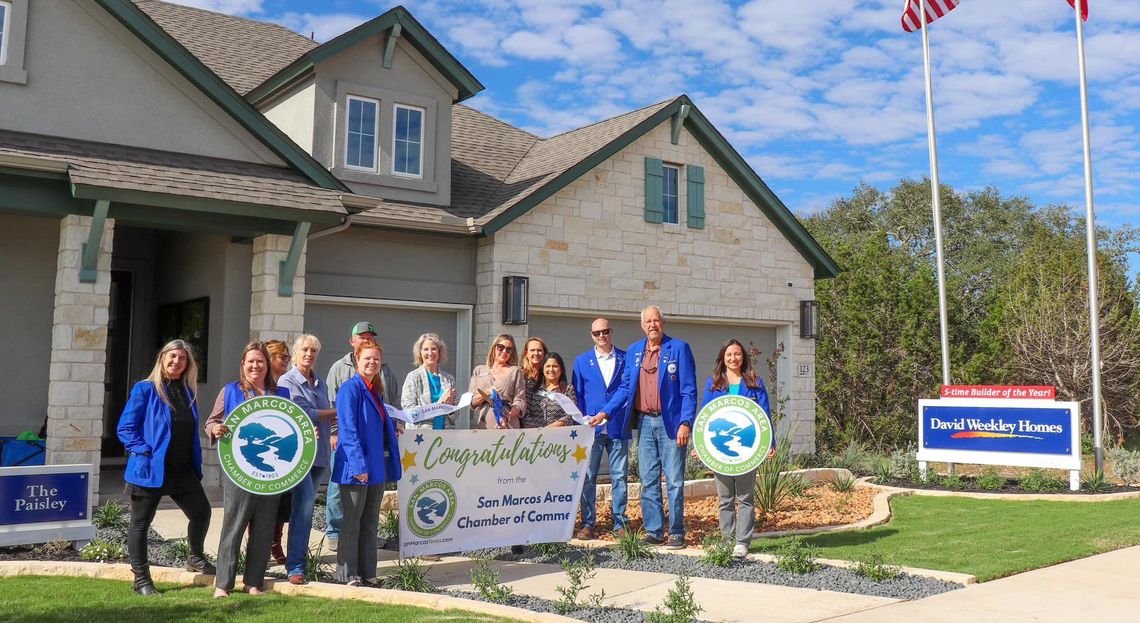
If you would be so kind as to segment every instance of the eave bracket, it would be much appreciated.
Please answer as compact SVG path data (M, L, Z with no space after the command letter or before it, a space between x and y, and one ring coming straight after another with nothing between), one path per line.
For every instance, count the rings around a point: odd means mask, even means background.
M392 61L398 37L401 37L402 27L398 22L393 24L388 34L386 39L382 63L383 69L391 69L392 65Z
M298 222L285 260L280 263L278 291L279 296L286 297L291 297L294 293L293 283L311 226L310 222Z
M96 200L91 225L86 242L82 244L81 260L79 272L79 282L84 283L96 283L98 272L98 262L101 246L101 241L105 227L110 202L106 200Z
M690 111L690 104L682 104L673 117L672 124L672 131L671 140L672 144L677 145L679 142L680 135L684 122Z

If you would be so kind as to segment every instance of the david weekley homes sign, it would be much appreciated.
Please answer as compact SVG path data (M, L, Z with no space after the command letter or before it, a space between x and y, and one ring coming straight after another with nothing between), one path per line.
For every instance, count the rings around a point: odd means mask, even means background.
M218 455L223 472L240 488L251 493L265 495L279 494L290 490L310 473L316 454L316 433L308 416L298 405L287 399L274 396L260 396L243 402L229 413L223 423L230 431L218 441Z
M1070 471L1070 488L1076 490L1079 486L1080 452L1079 405L1075 402L1065 402L1036 398L944 398L937 400L919 400L919 446L917 458L923 471L929 461L1065 469ZM994 388L998 395L1023 395L1019 388Z
M0 546L40 543L56 540L85 542L95 537L95 529L90 522L93 498L91 488L92 465L50 465L44 466L10 467L0 468Z

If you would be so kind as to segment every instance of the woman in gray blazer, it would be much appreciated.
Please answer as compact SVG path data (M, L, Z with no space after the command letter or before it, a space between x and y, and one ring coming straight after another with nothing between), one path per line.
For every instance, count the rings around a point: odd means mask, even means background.
M453 376L442 370L440 366L447 361L447 351L446 344L436 333L425 333L416 340L413 349L413 357L416 368L408 374L403 384L401 397L402 409L407 410L420 406L437 403L455 404L458 397ZM437 429L454 428L454 413L448 416L438 416L432 420L408 425L407 428Z

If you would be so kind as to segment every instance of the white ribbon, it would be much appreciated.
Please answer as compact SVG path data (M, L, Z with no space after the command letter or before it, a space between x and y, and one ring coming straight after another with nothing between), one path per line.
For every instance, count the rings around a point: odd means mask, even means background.
M575 420L578 424L582 425L586 424L586 418L579 409L574 401L564 394L558 392L542 391L543 395L557 403L565 413Z
M461 395L457 404L435 403L421 406L406 410L400 410L391 405L385 403L385 408L389 416L409 424L417 423L453 413L471 405L472 395L471 391Z

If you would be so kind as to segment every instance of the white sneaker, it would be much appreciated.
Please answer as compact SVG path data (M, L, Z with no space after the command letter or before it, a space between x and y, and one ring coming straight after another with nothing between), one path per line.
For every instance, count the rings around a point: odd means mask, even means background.
M748 550L747 546L742 543L737 543L734 547L732 553L732 557L737 558L744 558L748 555Z

